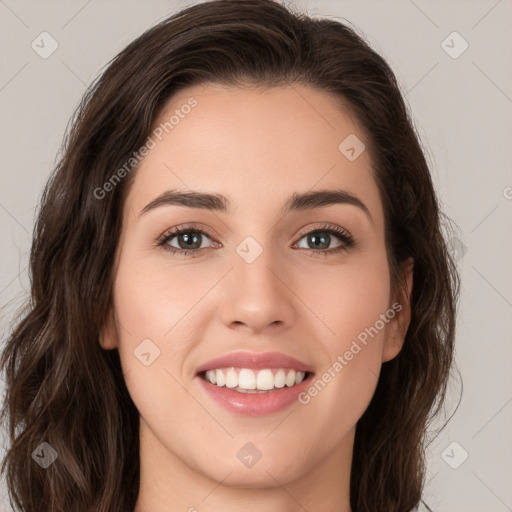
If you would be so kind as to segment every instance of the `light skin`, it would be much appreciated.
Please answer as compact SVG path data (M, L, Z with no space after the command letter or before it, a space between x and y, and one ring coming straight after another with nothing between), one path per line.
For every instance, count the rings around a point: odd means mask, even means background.
M367 150L351 162L337 147L351 133L365 141L363 130L340 109L331 94L300 85L267 89L212 85L188 87L170 100L155 127L193 96L198 104L152 149L139 166L123 208L123 226L118 248L113 295L114 307L99 338L104 350L119 349L127 386L140 415L141 484L135 512L262 512L328 511L350 512L349 486L355 427L374 394L381 366L400 352L410 319L409 298L393 296L384 235L384 212ZM282 352L314 367L317 379L345 352L364 329L374 325L398 299L402 308L308 404L295 403L281 411L255 418L225 410L205 394L195 373L198 365L235 351ZM146 206L167 190L198 191L225 195L231 204L227 212L194 209L175 204L164 204L140 214ZM293 210L282 216L281 209L291 194L334 189L349 192L366 205L369 214L354 204L335 204L307 210ZM183 256L172 254L154 242L171 229L189 224L213 234L198 234L197 246L177 235L166 243L176 249L190 247L197 253ZM133 353L146 338L159 348L161 354L147 367ZM248 237L252 237L264 251L252 263L245 261L235 249ZM255 465L248 469L236 454L249 441L263 454ZM355 244L345 251L332 252L346 242L320 228L326 224L337 226L351 234ZM411 265L403 268L409 295L413 286ZM325 245L315 246L308 234L325 235Z

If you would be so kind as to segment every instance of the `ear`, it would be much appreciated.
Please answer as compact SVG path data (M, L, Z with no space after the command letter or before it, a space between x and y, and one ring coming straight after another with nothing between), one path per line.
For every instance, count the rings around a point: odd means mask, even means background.
M116 323L115 314L112 307L105 318L104 323L100 331L99 338L99 342L101 346L105 350L111 350L118 347L118 336L116 327Z
M413 272L414 260L409 257L401 266L401 270L406 286L406 290L400 290L399 295L393 303L390 309L395 311L395 316L390 320L386 330L383 348L382 361L386 362L396 357L402 348L410 322L411 314L411 309L410 300L413 284Z

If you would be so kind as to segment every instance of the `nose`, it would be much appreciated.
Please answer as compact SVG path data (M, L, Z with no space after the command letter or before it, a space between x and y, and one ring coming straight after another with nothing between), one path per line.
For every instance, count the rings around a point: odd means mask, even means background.
M223 323L230 328L245 329L257 333L263 332L269 329L285 329L292 326L297 312L297 299L293 292L293 286L291 274L274 258L271 250L264 249L254 261L250 262L237 254L233 259L233 269L223 281L221 315Z

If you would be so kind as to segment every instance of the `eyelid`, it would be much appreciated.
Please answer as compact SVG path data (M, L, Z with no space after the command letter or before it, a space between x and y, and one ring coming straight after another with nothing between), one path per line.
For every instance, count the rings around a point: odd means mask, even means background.
M306 228L302 228L299 232L297 241L314 231L329 230L336 232L338 236L344 235L348 239L353 239L353 238L350 232L344 228L335 224L333 224L326 222L328 223L319 223L313 226L310 226Z

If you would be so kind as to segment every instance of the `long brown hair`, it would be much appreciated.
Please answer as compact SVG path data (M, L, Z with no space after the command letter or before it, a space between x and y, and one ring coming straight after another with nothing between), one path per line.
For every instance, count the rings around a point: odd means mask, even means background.
M403 288L398 266L410 256L414 261L414 285L411 297L412 314L403 349L396 358L384 364L373 400L357 425L351 479L352 512L409 512L420 502L424 479L424 452L427 426L442 404L452 363L459 278L442 232L443 220L428 166L395 77L386 62L349 25L333 20L310 18L270 0L216 0L192 6L160 22L122 50L87 91L70 124L59 161L43 193L30 255L31 295L29 303L9 335L0 362L5 373L6 395L0 419L7 418L10 445L3 463L12 506L24 512L125 512L134 510L139 488L139 414L126 388L117 350L104 351L99 344L99 333L112 303L114 257L119 240L122 205L137 168L100 196L97 191L143 146L161 109L176 91L200 83L251 84L264 87L303 84L328 92L340 100L368 134L373 170L385 211L386 243L393 289ZM45 470L33 461L32 453L45 441L58 453L58 460Z

